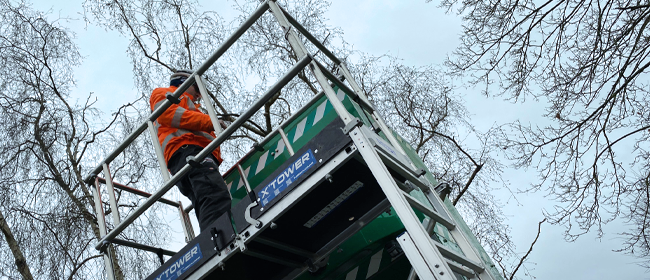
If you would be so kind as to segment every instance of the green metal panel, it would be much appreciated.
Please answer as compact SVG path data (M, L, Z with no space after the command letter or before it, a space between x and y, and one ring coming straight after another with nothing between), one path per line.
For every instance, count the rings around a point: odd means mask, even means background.
M316 276L306 273L296 279L300 280L333 279L347 280L352 279L366 279L371 276L378 280L398 279L394 277L406 277L411 265L402 258L391 258L386 245L404 231L402 223L392 210L382 214L338 247L330 256L327 268ZM298 112L299 116L287 124L283 129L294 151L298 150L338 116L324 94L316 96L311 106L302 109ZM291 156L280 137L277 133L261 144L263 151L251 152L239 161L252 188L254 188ZM446 200L446 205L459 225L480 253L483 260L492 266L489 271L498 279L502 279L494 267L488 255L487 255L453 206ZM232 195L234 205L240 201L246 194L243 181L237 169L233 167L224 177ZM375 123L368 113L341 91L334 89L345 107L353 116L359 118L367 126L374 127ZM397 140L415 166L427 171L425 176L431 186L435 186L437 182L417 153L406 140L392 131ZM447 247L462 254L461 249L445 227L437 224L432 237ZM431 206L422 190L416 189L409 194L425 205ZM424 215L415 210L420 220L424 220ZM339 268L348 267L344 272ZM387 140L381 131L380 136Z
M241 159L240 163L252 188L254 188L258 185L290 157L288 150L279 134L275 133L270 139L261 145L263 151L254 152ZM327 101L325 96L321 95L318 99L315 104L301 111L300 116L286 126L284 130L294 151L301 147L337 116L332 109L332 105ZM233 206L237 203L246 195L246 191L243 187L243 181L238 170L233 169L224 175L225 181L229 188L233 198ZM296 138L296 132L300 133Z
M297 118L285 125L283 129L294 151L298 150L302 147L332 121L338 116L326 96L321 94L315 97L317 101L307 108L301 109ZM252 188L254 188L258 185L284 162L290 157L290 156L279 134L275 133L275 135L261 145L263 151L254 152L241 159L240 163ZM240 176L239 171L234 168L224 175L224 179L229 188L233 198L233 206L241 200L246 194L243 181ZM342 101L346 108L352 115L361 119L370 124L370 120L363 113L359 114L360 107L341 91L336 88L333 89L337 92L338 99Z
M298 280L335 279L346 279L349 274L357 275L348 279L366 279L370 267L377 268L370 270L375 276L379 276L382 270L390 265L393 261L386 249L386 244L394 239L405 230L398 217L392 209L390 211L383 213L357 233L340 245L330 256L327 266L324 271L317 275L313 275L306 273L297 278ZM380 263L373 262L371 267L371 258L381 252ZM349 266L347 270L341 272L338 268L344 265ZM365 254L365 257L358 259L359 254ZM424 217L419 213L421 219ZM409 265L407 261L405 265Z

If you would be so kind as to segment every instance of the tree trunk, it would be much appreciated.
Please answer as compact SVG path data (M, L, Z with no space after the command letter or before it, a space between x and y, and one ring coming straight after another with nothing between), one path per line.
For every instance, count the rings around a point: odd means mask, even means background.
M4 217L0 209L0 228L13 254L17 268L22 277L23 280L33 280L33 277L31 273L25 258L20 248L11 231L11 230Z

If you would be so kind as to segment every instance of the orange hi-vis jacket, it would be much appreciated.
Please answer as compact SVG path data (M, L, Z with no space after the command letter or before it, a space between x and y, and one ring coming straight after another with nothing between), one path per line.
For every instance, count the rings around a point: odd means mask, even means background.
M191 95L186 92L179 97L180 103L171 105L164 113L157 118L155 125L157 129L158 137L163 149L166 162L168 163L174 153L184 145L195 145L205 147L215 138L214 129L210 117L199 110L195 104ZM172 86L167 88L157 88L153 90L150 99L150 104L152 112L162 105L166 98L167 93L173 93L178 87ZM220 148L216 148L212 153L219 162L222 162Z

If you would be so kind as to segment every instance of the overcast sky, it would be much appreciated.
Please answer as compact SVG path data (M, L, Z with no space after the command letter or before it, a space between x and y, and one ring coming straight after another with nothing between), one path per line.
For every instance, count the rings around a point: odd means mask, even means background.
M342 1L334 2L328 15L334 24L343 27L345 40L354 45L356 49L378 55L387 52L405 59L405 64L416 65L440 64L452 52L458 43L458 35L462 31L460 19L454 14L446 14L432 3L427 3L423 0L415 1L366 0L362 1ZM637 259L611 251L620 248L621 240L614 233L622 231L621 225L609 225L604 228L605 236L599 240L595 234L588 234L572 243L565 242L562 235L564 229L545 224L529 260L526 265L538 279L650 279L644 269L635 264ZM481 95L477 89L466 89L459 92L464 95L469 112L473 114L472 121L479 129L486 130L494 124L517 120L534 122L540 120L544 110L537 102L530 100L525 104L514 105L499 99L487 98ZM504 191L501 196L502 202L506 204L504 211L509 218L509 224L512 228L512 234L519 251L523 255L534 238L537 231L537 224L542 218L542 208L551 210L552 204L540 194L536 195L517 195L518 202L508 199L509 193ZM509 181L513 190L527 187L536 177L534 170L522 171L507 170L503 177Z
M347 0L334 2L329 12L330 24L344 29L344 39L353 45L355 49L375 55L389 53L404 59L406 65L424 65L440 63L455 49L462 22L454 15L447 15L432 3L426 4L425 0L403 1L390 0L360 1ZM619 225L609 225L604 228L605 236L598 240L595 234L588 234L572 243L565 242L562 235L564 229L544 224L541 236L526 265L538 279L650 279L644 269L635 264L635 258L611 251L620 248L621 241L614 233L624 231ZM52 9L54 16L69 17L77 20L60 23L77 33L77 44L85 58L83 64L75 74L78 85L76 92L83 96L92 91L109 112L139 95L133 85L131 66L125 52L127 41L114 32L107 32L100 28L91 25L87 26L81 19L81 1L43 1L34 1L34 7L41 10ZM458 91L465 97L469 111L473 114L472 119L477 128L485 130L495 123L502 123L517 119L533 121L539 120L543 111L540 105L532 102L522 105L513 105L498 99L488 99L482 96L474 88ZM538 222L542 219L542 208L551 209L552 205L541 195L517 195L518 202L508 198L509 194L505 191L499 195L506 206L503 210L509 218L512 234L520 252L524 253L535 236ZM526 187L536 175L532 170L526 171L507 170L504 176L514 189ZM233 1L204 1L203 6L216 7L225 18L233 17L228 8Z

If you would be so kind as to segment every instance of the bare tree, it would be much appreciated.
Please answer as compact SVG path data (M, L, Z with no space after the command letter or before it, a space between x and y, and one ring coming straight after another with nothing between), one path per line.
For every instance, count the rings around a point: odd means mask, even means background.
M326 24L324 15L330 3L319 0L304 0L281 4L310 32L352 68L363 88L387 118L389 124L410 141L438 179L454 186L453 201L470 220L472 228L491 253L507 262L513 261L514 249L500 206L492 193L495 187L504 185L500 177L502 165L492 157L493 133L478 133L470 124L469 113L458 96L453 94L454 88L442 78L444 73L432 66L419 68L402 65L397 59L390 59L390 66L382 66L377 59L352 50L343 39L341 30ZM195 68L259 5L259 1L238 1L234 6L242 15L228 26L215 12L198 12L200 6L196 1L88 0L84 4L89 21L118 31L130 40L128 53L131 58L136 76L136 83L143 96L148 96L152 89L166 84L172 69ZM285 33L270 14L266 14L205 74L218 111L226 119L233 120L237 113L245 109L272 83L298 60L285 38ZM249 150L251 141L237 141L242 139L259 140L270 132L274 126L288 118L298 108L320 90L314 78L304 71L283 89L282 93L266 105L263 112L255 116L237 136L222 146L227 166ZM333 63L323 56L310 44L306 44L309 51L328 67L333 67ZM147 104L140 104L142 112L149 112Z
M453 188L449 198L469 223L470 228L493 259L499 263L504 274L513 274L515 263L520 260L515 250L500 202L494 195L494 190L508 187L501 177L503 166L495 157L497 137L490 131L483 133L477 131L471 123L471 115L454 87L439 67L431 66L414 67L403 65L399 59L387 56L377 57L363 56L353 67L357 79L384 117L389 125L410 143L432 172L436 180L448 183ZM522 265L522 270L528 273L527 268Z
M485 85L486 95L497 86L505 98L520 102L531 96L546 103L545 122L535 125L517 122L503 127L504 139L502 146L516 167L534 167L538 170L539 179L529 191L545 190L557 203L553 212L547 213L549 222L566 226L566 238L570 241L592 230L602 235L601 225L618 219L634 227L633 231L624 233L625 239L622 251L645 259L643 265L650 268L649 225L649 148L650 124L648 74L650 43L648 29L650 5L636 1L467 1L446 0L441 5L450 11L457 10L464 22L461 44L453 58L447 61L453 73L468 76L473 83Z
M34 279L29 268L29 266L20 248L20 244L15 239L10 227L6 221L1 211L0 212L0 228L7 243L10 249L15 260L15 264L19 273L24 280L29 280ZM7 274L3 276L8 276Z
M242 23L259 3L255 1L235 2L235 8L243 14L228 26L216 12L198 12L200 5L195 1L182 0L153 2L149 1L107 1L87 0L84 4L88 20L120 32L131 41L128 52L132 60L138 89L147 97L153 88L167 84L168 75L177 69L194 69L209 57L214 49ZM206 80L218 114L228 121L232 121L256 99L298 60L284 38L284 34L271 15L267 13L203 76ZM304 72L299 74L299 79L290 82L283 90L282 94L269 102L262 113L254 116L234 138L239 139L244 138L248 141L230 141L222 146L226 162L236 159L250 148L251 141L258 141L272 131L273 124L280 123L291 115L291 108L298 108L318 92L314 79ZM326 39L324 43L329 46L331 39L336 38L340 30L324 28L322 16L327 3L314 0L298 5L293 5L286 7L307 27L319 36ZM248 81L258 81L254 85ZM144 104L140 109L146 111Z
M101 256L93 246L99 236L98 222L94 213L91 189L81 180L87 171L83 169L102 155L94 152L105 144L111 145L130 129L130 117L124 113L128 104L118 110L111 119L103 124L101 113L94 108L95 99L90 95L78 99L72 94L74 86L73 69L81 63L81 56L72 39L74 35L55 21L47 21L48 14L37 12L25 4L14 4L7 0L0 0L0 60L3 65L0 81L3 89L0 93L0 114L3 118L0 133L4 140L0 142L0 191L3 195L1 211L6 217L2 220L4 236L12 250L15 262L6 260L9 256L1 255L0 270L13 279L19 271L25 279L30 274L43 279L102 279ZM144 172L138 172L138 167L150 165L153 161L136 153L127 158L120 158L112 166L116 178L125 179L121 170L130 168L127 183L143 183ZM121 264L142 263L141 259L118 258L112 253L117 279L143 277L131 268L123 270ZM147 226L158 226L156 221L141 221L139 230L126 233L125 238L138 234L147 235ZM120 195L119 203L122 209L130 209L136 199ZM153 244L165 239L153 238ZM104 133L111 128L112 136ZM10 224L12 233L5 231Z

